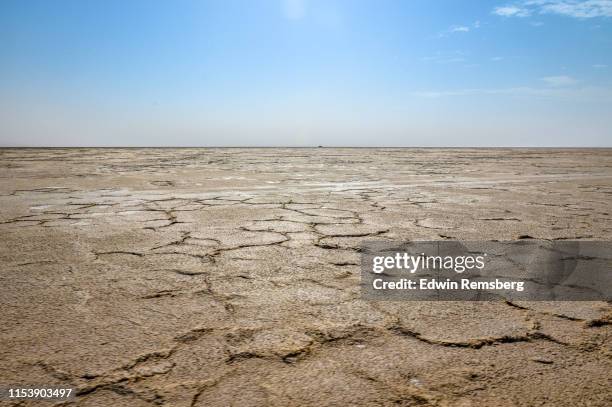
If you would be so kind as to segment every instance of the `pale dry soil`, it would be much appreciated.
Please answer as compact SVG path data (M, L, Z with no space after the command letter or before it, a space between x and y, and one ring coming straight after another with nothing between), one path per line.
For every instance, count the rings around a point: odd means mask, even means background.
M92 406L576 406L612 406L612 378L611 304L603 302L374 302L360 299L360 243L371 238L396 241L449 239L506 240L522 238L608 240L612 238L612 150L360 149L0 149L0 384L55 384L75 387L79 397L65 405ZM25 406L53 403L21 402Z

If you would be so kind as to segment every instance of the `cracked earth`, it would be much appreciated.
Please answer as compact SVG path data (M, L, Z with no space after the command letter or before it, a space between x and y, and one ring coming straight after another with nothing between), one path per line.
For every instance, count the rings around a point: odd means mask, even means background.
M360 245L365 240L509 240L522 238L612 240L612 150L363 149L0 149L0 326L0 384L59 385L77 388L76 400L54 404L70 406L529 406L612 406L612 306L605 302L375 302L360 299ZM19 402L12 405L38 405L42 402Z

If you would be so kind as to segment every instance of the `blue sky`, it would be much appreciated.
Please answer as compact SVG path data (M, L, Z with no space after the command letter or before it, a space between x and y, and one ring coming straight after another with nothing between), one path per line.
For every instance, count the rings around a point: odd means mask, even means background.
M299 0L225 1L5 1L0 2L0 145L173 146L312 146L612 146L612 0L427 1Z

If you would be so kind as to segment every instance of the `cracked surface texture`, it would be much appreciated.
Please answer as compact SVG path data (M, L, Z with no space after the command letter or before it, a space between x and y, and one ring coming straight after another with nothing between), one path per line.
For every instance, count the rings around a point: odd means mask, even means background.
M63 384L77 388L77 400L58 404L85 406L327 406L350 405L377 406L612 406L612 307L606 302L369 302L360 299L358 247L363 240L512 239L522 238L611 240L612 236L612 150L475 149L0 149L0 304L0 384Z

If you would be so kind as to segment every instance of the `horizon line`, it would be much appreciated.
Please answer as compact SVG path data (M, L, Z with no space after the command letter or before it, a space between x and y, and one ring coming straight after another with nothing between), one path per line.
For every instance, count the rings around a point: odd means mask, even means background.
M344 149L443 149L612 149L612 145L608 146L328 146L315 145L311 146L0 146L0 149L103 149Z

